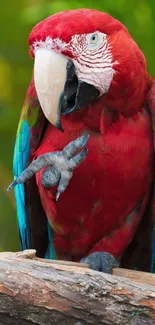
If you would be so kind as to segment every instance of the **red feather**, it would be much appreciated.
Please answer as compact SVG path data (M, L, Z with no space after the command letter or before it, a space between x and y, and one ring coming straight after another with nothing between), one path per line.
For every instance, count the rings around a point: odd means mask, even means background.
M122 24L108 15L94 10L81 9L76 11L68 11L54 15L37 25L30 34L29 43L31 47L31 52L33 56L33 41L45 40L47 36L68 42L74 34L89 33L98 30L108 35L108 41L111 46L115 72L114 77L107 95L103 96L93 105L86 108L82 111L61 117L61 122L65 132L61 133L50 124L48 124L41 142L35 153L35 158L45 153L61 150L70 142L86 132L90 134L88 145L89 152L81 165L76 169L67 189L61 196L58 202L55 201L56 189L46 189L41 185L42 171L35 175L43 207L52 226L55 231L54 244L58 256L68 255L69 259L79 259L94 251L108 251L116 257L121 256L133 237L147 205L149 196L151 192L153 169L153 140L151 119L147 111L143 108L147 93L152 86L152 79L147 72L145 59L142 53L125 28ZM140 215L130 214L141 201L143 207ZM61 52L71 57L72 53Z
M42 171L36 175L43 207L51 223L59 225L62 229L59 234L55 234L55 247L57 252L79 257L87 255L91 251L109 251L116 257L120 256L134 234L137 226L138 221L133 225L132 229L123 226L125 219L135 207L139 201L148 196L150 191L152 170L153 166L152 155L153 142L152 138L151 121L147 113L143 110L129 119L123 117L119 114L116 120L111 124L102 135L99 127L101 126L104 131L104 111L106 115L106 110L103 109L101 115L101 102L87 110L80 113L76 113L62 118L62 123L65 133L63 134L59 131L49 124L39 147L36 153L36 157L44 153L53 151L62 150L65 145L87 131L90 135L88 146L89 152L84 162L76 169L68 187L56 204L55 199L55 191L52 189L45 189L41 184ZM91 114L93 117L93 111L95 116L99 115L100 119L91 120ZM117 236L110 237L112 232L117 230ZM95 244L100 241L100 245ZM107 234L109 238L106 239Z

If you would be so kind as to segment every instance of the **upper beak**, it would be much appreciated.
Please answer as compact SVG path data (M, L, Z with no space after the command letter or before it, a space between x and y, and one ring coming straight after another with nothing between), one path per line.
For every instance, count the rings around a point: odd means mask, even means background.
M35 52L34 75L34 81L36 90L41 107L46 117L49 121L52 124L62 131L63 131L60 121L60 113L64 115L76 110L79 110L93 102L100 94L99 90L94 86L83 81L78 80L73 62L71 60L64 56L51 50L44 48L40 48Z
M53 51L43 48L41 48L36 51L35 57L34 70L34 81L36 90L41 107L47 119L54 125L61 130L60 117L60 107L59 103L60 97L64 89L66 78L67 69L66 68L68 60L66 57Z

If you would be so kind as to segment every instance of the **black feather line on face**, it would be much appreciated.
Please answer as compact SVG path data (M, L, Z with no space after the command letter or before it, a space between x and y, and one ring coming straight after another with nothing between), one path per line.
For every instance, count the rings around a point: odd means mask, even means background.
M82 81L78 80L78 79L75 72L75 67L72 61L70 59L67 64L67 77L63 93L61 95L59 104L60 106L60 111L62 115L65 115L71 113L72 111L79 110L90 104L98 98L100 94L99 90L92 85Z

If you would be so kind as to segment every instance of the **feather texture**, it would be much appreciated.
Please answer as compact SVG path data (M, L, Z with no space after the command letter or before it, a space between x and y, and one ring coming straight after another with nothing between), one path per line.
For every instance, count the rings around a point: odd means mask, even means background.
M33 247L37 249L37 254L40 256L46 256L46 258L53 258L54 254L52 247L52 231L48 224L46 216L40 202L40 197L39 197L36 185L35 178L32 178L26 185L22 184L18 184L15 188L15 194L17 209L18 225L22 249L27 249ZM16 179L26 167L33 159L34 152L38 146L41 140L46 122L44 115L43 115L36 95L33 78L28 89L25 101L22 110L17 133L14 152L13 165L14 178Z
M153 185L153 191L152 198L150 203L151 205L150 210L150 214L152 218L153 224L152 228L153 233L152 244L152 255L151 272L154 273L155 273L155 80L154 80L151 88L147 95L146 100L146 105L148 105L149 110L151 114L152 122L153 135L154 151L154 172L153 176L154 180Z
M52 248L51 237L46 216L55 234L53 242L57 257L77 260L95 251L107 251L117 258L121 256L133 238L139 222L142 216L137 213L132 213L139 202L144 202L143 210L144 216L138 239L134 247L129 247L128 261L131 261L130 265L135 265L134 260L143 259L143 240L148 240L147 249L150 253L150 244L152 233L152 216L155 206L155 194L151 192L153 169L153 137L151 124L150 111L151 111L154 124L155 108L153 99L155 91L151 86L153 81L146 69L146 62L144 56L123 25L108 15L92 10L83 9L55 14L37 25L32 31L29 38L30 52L33 57L38 46L45 46L74 60L78 77L78 55L74 57L72 36L97 32L106 33L106 38L110 45L111 64L114 71L113 79L107 94L103 93L97 101L82 110L60 117L65 132L63 134L47 122L41 111L35 91L33 79L29 88L20 121L15 148L14 169L15 177L34 159L47 152L61 151L68 143L86 132L90 135L88 146L88 154L82 164L75 170L72 180L58 202L55 201L56 188L47 189L42 186L42 170L28 181L25 186L17 185L16 194L16 199L18 207L18 223L23 247L36 247L39 256L45 256L48 248ZM155 235L152 250L152 271L155 271ZM150 256L146 262L139 264L139 269L148 270ZM146 94L151 89L146 101L149 107L149 113L144 105ZM149 229L145 236L145 225ZM96 73L93 80L96 86ZM50 257L54 256L51 250ZM124 265L127 263L124 256ZM148 218L149 222L145 223Z

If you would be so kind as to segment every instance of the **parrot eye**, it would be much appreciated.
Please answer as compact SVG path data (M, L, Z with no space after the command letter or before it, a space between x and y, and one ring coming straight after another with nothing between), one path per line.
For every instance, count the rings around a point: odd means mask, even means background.
M90 42L92 45L96 45L98 41L98 34L92 34L90 38Z
M89 49L92 50L99 48L99 46L100 46L102 42L102 38L100 34L99 32L99 35L96 31L96 33L90 34L87 35L87 40Z

